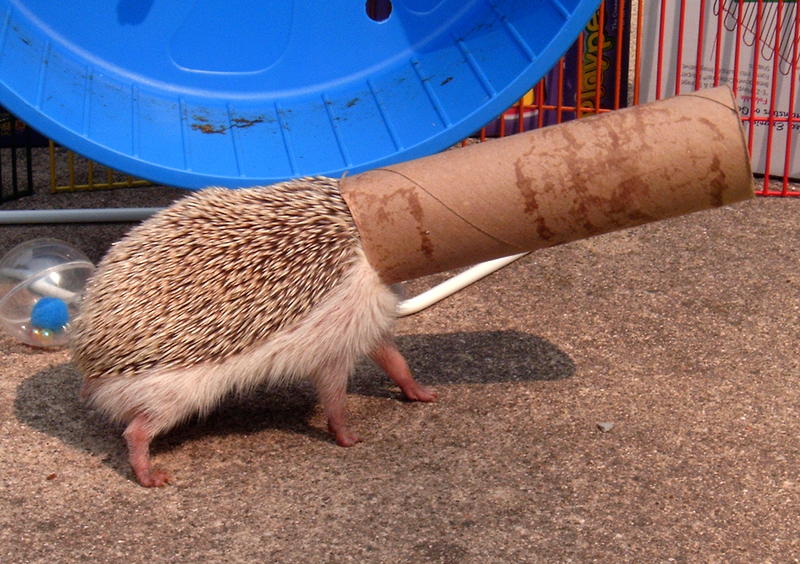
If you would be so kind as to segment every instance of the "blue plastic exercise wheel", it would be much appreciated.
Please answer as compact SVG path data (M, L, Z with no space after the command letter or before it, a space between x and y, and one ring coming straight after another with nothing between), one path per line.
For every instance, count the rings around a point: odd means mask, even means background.
M0 0L0 103L37 130L77 152L116 169L163 184L191 188L218 185L233 187L269 183L304 175L353 173L438 152L475 132L518 99L559 60L597 8L600 0L393 0L388 18L377 22L364 0Z

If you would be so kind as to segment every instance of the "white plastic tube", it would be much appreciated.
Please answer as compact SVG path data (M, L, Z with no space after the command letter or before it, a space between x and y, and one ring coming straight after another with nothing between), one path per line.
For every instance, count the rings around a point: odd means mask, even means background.
M69 304L79 297L77 294L61 287L51 281L51 276L59 276L59 271L67 267L95 268L93 264L82 261L75 261L42 271L32 271L27 269L11 268L5 268L0 270L1 275L18 280L23 287L26 281L33 276L39 277L29 285L30 289L43 296L55 297L63 300Z
M402 317L417 313L453 294L473 283L530 253L522 253L485 262L476 265L416 296L403 301L398 305L398 316Z
M162 209L155 207L151 208L111 208L77 209L33 210L10 210L0 211L0 224L6 225L23 224L79 223L116 222L134 222L144 220Z

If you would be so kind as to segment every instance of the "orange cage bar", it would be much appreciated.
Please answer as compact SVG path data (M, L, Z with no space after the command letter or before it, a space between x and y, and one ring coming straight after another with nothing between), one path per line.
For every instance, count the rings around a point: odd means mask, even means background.
M595 16L573 46L556 67L534 87L529 95L474 136L479 139L531 129L709 87L729 84L737 97L757 178L758 194L764 196L800 196L800 162L796 157L800 128L800 116L797 112L797 68L800 15L796 0L701 0L697 2L682 0L605 0Z

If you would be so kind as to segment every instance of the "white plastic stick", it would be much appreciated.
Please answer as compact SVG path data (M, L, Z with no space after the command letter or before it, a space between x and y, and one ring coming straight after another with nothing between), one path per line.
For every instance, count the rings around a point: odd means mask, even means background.
M476 265L416 296L403 301L398 305L398 316L402 317L417 313L453 294L524 256L530 253L522 253L485 262Z
M39 273L41 277L31 283L30 288L33 291L43 296L55 297L70 303L76 299L78 295L51 282L49 279L52 272L48 273L46 272ZM18 280L20 283L25 281L36 274L37 272L26 269L12 268L3 268L0 273L4 276ZM86 263L80 262L79 265L83 265L94 266L90 263Z
M111 208L77 209L33 210L10 210L0 211L0 224L8 225L21 224L79 223L114 222L134 222L144 220L162 209L153 207L154 208Z

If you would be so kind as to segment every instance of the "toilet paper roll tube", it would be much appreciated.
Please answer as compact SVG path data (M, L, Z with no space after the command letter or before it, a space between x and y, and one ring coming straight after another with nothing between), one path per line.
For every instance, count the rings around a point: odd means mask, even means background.
M387 284L477 263L736 202L755 196L747 144L734 97L725 86L565 123L343 178L340 187L359 231L367 258Z

